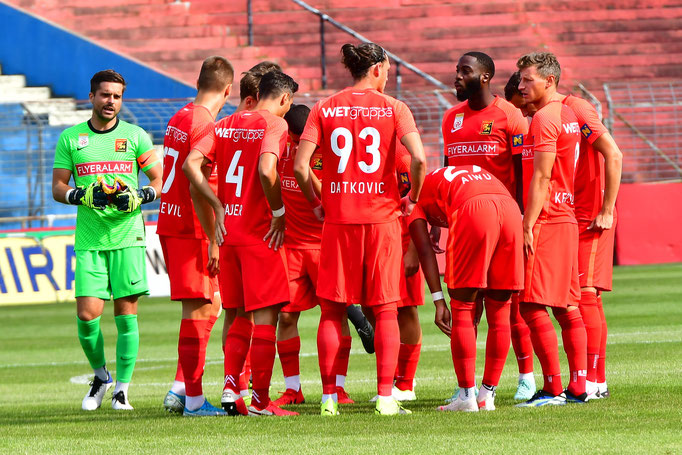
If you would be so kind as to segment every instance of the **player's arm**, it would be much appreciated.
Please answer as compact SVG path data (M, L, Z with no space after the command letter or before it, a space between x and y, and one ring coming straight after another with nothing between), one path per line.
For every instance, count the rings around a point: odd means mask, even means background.
M533 242L533 235L532 230L541 212L543 204L547 197L552 170L556 157L556 153L544 152L536 152L534 158L534 171L530 182L528 200L528 204L523 219L524 245L525 254L534 253Z
M414 241L410 240L408 248L403 257L404 269L404 273L406 277L414 276L419 270L419 258Z
M215 227L214 231L217 244L221 245L226 232L224 224L224 208L208 183L208 179L203 173L202 168L206 167L211 162L199 151L193 148L183 164L182 169L190 183L197 193L206 200L213 210L215 217ZM208 238L210 239L211 235L202 224Z
M272 211L272 217L270 229L263 239L265 241L269 239L269 247L274 249L275 251L283 245L284 240L285 218L285 210L281 195L281 189L280 178L277 170L278 156L272 153L262 153L259 159L258 169L261 184L266 198Z
M153 197L150 195L148 199L143 202L150 202L158 198L161 193L163 174L162 166L160 161L158 161L150 168L144 170L145 175L147 176L150 182L145 188L151 187L154 191Z
M515 181L515 198L518 205L520 209L521 213L524 213L523 200L523 175L522 154L517 154L512 156L513 169L514 173Z
M294 164L294 173L297 181L302 192L311 205L316 216L321 221L325 220L321 202L319 198L314 192L312 174L309 164L312 156L318 146L313 142L302 139L299 144Z
M322 188L322 184L321 181L314 172L310 172L311 183L313 190L315 194L318 198L321 197Z
M210 273L214 275L218 273L219 269L218 258L219 260L219 252L215 234L215 218L210 204L207 199L203 197L191 182L189 188L191 198L193 202L194 209L201 226L209 240L209 257L207 267ZM208 180L210 176L211 170L209 166L205 166L201 169L205 179Z
M407 197L403 198L401 205L404 215L409 215L412 211L416 202L418 201L425 176L426 166L426 158L422 142L418 132L411 132L402 136L401 142L407 149L411 156L410 172L411 186L411 190Z
M613 217L616 200L620 184L622 169L622 153L611 135L607 131L594 141L593 146L604 157L605 171L605 186L603 202L600 211L595 219L593 220L588 229L610 229L613 225Z
M54 200L66 204L71 204L66 198L66 193L74 188L69 185L72 174L71 170L67 169L55 168L53 169L52 184L52 192Z
M427 224L424 219L418 218L411 222L409 226L410 234L419 258L426 281L433 298L435 307L435 322L441 331L449 337L451 333L451 316L446 304L442 290L439 270L435 254L432 247L427 228Z

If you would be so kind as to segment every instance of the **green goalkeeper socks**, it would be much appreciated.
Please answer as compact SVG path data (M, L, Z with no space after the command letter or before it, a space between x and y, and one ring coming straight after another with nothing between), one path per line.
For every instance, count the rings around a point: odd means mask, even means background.
M105 358L103 336L100 327L100 316L90 321L84 321L77 318L77 323L78 337L83 350L93 370L103 367L105 364Z
M129 383L131 380L137 357L139 346L139 333L138 328L137 315L120 315L115 317L115 323L117 327L118 333L116 348L117 363L116 366L116 376L117 382Z

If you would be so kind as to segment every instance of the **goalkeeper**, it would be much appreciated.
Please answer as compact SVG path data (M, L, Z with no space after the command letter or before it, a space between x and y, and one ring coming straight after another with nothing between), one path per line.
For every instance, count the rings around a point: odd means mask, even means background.
M137 319L137 302L139 296L148 294L145 258L145 231L140 205L154 200L161 193L162 169L148 134L140 128L118 119L125 83L123 77L112 69L95 73L91 81L89 99L93 106L90 120L67 129L62 133L57 144L53 169L52 191L54 199L65 204L78 205L75 240L76 267L75 272L75 288L78 338L95 375L89 391L82 402L82 409L90 411L99 408L106 392L114 384L106 365L100 321L105 302L113 297L115 322L118 333L116 348L116 384L112 396L112 407L116 410L132 410L128 397L128 390L137 357L139 338ZM150 180L150 185L140 188L138 178L140 168ZM69 185L72 175L75 183L75 188Z

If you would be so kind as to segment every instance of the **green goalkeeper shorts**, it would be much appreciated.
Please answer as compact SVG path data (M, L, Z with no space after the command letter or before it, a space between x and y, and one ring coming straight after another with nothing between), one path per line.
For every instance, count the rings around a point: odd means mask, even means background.
M130 247L113 250L94 251L88 250L75 250L76 258L75 281L75 297L96 297L104 300L117 299L123 297L145 295L149 294L146 271L145 247Z

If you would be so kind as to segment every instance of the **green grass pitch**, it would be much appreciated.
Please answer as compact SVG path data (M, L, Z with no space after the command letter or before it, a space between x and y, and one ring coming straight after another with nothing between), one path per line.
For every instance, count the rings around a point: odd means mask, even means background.
M129 392L135 412L113 412L107 399L99 411L87 413L79 410L91 371L77 342L74 305L63 304L0 307L0 454L72 453L143 454L361 453L682 453L682 264L664 266L618 267L614 275L614 292L603 297L610 329L607 356L608 383L613 397L582 405L535 409L513 408L517 371L511 351L497 395L496 412L471 414L439 413L434 410L452 392L455 382L448 341L434 326L432 307L428 302L420 311L424 331L422 356L417 374L417 401L408 404L413 416L381 417L373 415L373 407L368 401L375 393L374 357L366 354L355 337L346 388L357 404L341 406L341 417L323 419L318 415L321 390L316 356L315 335L319 312L314 310L303 315L300 322L302 342L301 376L307 403L292 408L302 414L294 418L216 418L188 419L164 413L161 402L174 376L180 305L159 299L142 300L139 308L141 340L138 363ZM219 404L222 381L222 353L220 347L220 327L215 328L208 352L208 362L204 378L206 396L215 404ZM108 359L113 358L116 335L110 303L102 320ZM284 388L280 365L276 359L271 395ZM481 323L477 368L480 382L486 326ZM540 368L536 360L536 380L541 385ZM566 362L562 357L562 371L566 372Z

